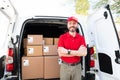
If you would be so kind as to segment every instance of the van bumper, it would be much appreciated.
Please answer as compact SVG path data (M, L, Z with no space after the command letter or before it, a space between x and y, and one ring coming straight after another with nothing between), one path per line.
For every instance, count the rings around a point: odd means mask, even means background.
M5 79L8 80L18 80L18 78L7 78L9 79Z
M95 74L89 73L88 73L85 78L85 80L89 80L87 79L91 80L95 80Z
M17 76L4 76L6 77L2 80L19 80Z

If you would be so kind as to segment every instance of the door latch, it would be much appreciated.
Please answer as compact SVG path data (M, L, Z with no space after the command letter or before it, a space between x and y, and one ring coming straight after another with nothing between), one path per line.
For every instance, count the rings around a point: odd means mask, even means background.
M115 62L119 64L120 64L120 55L119 50L116 50L115 53L116 57Z

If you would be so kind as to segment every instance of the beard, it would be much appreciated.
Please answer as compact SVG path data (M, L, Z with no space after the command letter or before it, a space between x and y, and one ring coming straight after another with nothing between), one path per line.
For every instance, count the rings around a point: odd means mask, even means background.
M71 32L76 32L77 28L73 26L71 26L68 30Z

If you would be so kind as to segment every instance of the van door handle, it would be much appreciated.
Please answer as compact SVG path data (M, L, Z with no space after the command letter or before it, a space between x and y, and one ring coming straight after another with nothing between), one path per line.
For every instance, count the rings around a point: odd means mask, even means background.
M97 73L98 71L98 69L92 69L92 70L85 72L88 73Z
M120 54L119 50L116 50L115 53L116 58L115 61L117 64L120 64Z
M18 43L19 39L19 35L16 35L16 41L15 43L13 38L11 38L11 40L13 45L16 45Z

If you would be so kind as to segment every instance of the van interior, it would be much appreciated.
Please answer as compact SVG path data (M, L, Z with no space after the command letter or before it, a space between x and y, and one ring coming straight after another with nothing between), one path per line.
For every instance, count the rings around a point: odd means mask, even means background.
M31 35L29 34L34 35L43 35L43 37L52 38L58 38L59 36L67 31L67 27L66 20L62 19L57 20L59 19L30 19L26 21L23 25L21 33L22 38L20 39L22 39L21 42L21 46L19 52L20 50L20 56L21 54L20 61L22 61L22 57L23 57L25 53L24 50L25 50L23 46L24 45L23 42L24 38L27 38L28 34ZM58 78L56 79L54 80L56 80L60 79ZM21 65L22 67L22 64Z

